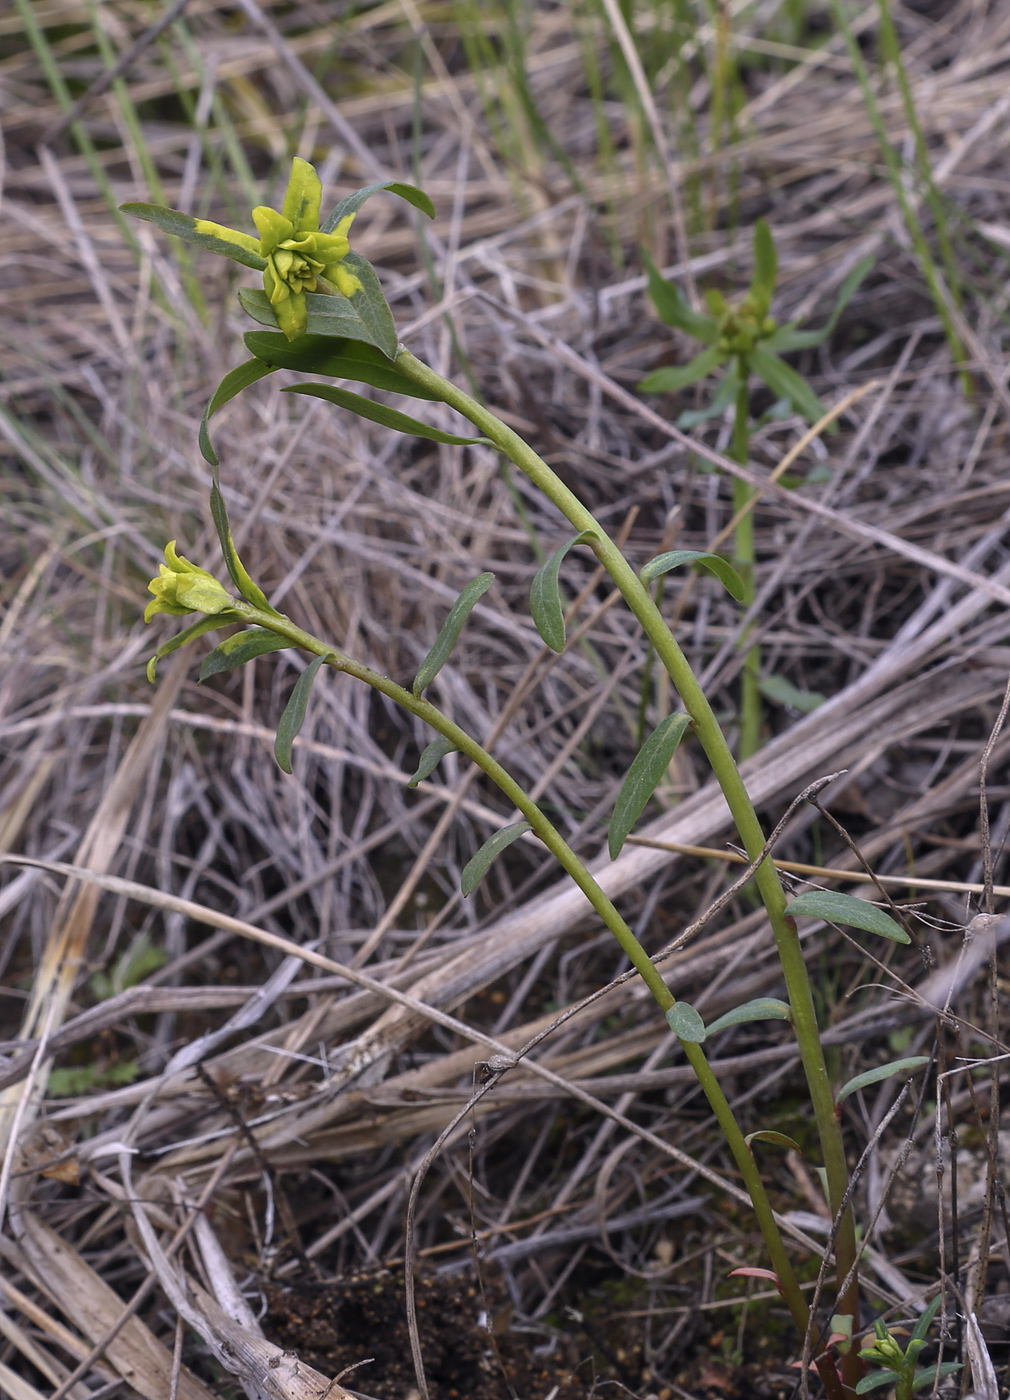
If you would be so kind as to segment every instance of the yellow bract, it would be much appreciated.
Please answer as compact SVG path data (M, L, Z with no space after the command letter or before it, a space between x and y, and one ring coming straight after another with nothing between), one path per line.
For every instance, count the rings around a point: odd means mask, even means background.
M181 616L195 611L213 615L234 609L236 601L212 574L196 566L177 553L175 540L165 547L166 564L160 566L159 576L149 582L148 589L154 596L145 611L145 621L149 622L158 612Z
M350 250L348 231L355 215L347 215L330 235L319 230L322 189L315 167L295 157L282 211L259 205L252 214L260 239L208 221L196 221L196 231L230 242L265 259L264 288L277 317L279 326L290 341L304 334L307 326L307 292L337 293L350 298L363 287L356 275L340 265Z

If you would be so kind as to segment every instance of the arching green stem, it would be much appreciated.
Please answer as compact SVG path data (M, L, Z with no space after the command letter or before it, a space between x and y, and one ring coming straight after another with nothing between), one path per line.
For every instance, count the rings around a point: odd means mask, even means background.
M591 530L595 535L594 552L611 576L654 647L676 687L724 795L749 858L756 859L765 845L764 834L742 777L714 713L690 665L643 583L601 524L533 449L492 413L402 348L395 361L399 371L463 414L531 479L566 517L577 532ZM820 1040L809 979L795 923L787 915L784 891L771 859L766 857L754 876L770 921L788 991L797 1041L808 1085L826 1170L831 1209L837 1213L848 1187L848 1173L842 1136ZM845 1209L836 1240L836 1264L839 1280L844 1280L857 1256L852 1209ZM842 1360L844 1382L853 1387L864 1368L853 1348ZM858 1284L855 1280L838 1304L838 1312L852 1315L858 1329Z

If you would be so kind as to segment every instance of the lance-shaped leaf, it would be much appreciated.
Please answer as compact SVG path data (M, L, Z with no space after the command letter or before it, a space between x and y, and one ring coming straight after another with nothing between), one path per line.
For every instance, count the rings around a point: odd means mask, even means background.
M121 211L154 223L164 231L195 245L225 256L261 272L267 267L267 260L259 253L260 238L203 221L199 221L186 214L159 205L137 202L120 205ZM197 224L204 224L206 231L200 232Z
M800 331L796 329L797 322L791 322L781 327L764 342L765 348L782 353L803 348L812 348L820 345L833 333L843 312L874 265L873 258L866 258L859 261L848 275L840 288L836 303L826 324L818 330Z
M929 1063L929 1056L919 1055L896 1060L866 1071L849 1080L837 1093L835 1101L839 1103L853 1093L890 1077L903 1073L909 1073Z
M202 455L208 463L216 467L220 462L209 435L209 422L219 409L249 386L273 371L274 367L256 358L238 366L223 377L205 410L199 432L199 444Z
M799 1144L789 1136L774 1130L758 1130L745 1136L745 1142L749 1147L755 1142L761 1142L784 1147L795 1151L802 1156L802 1150Z
M340 294L306 293L307 333L348 338L376 346L392 361L399 347L394 321L377 275L370 263L359 254L351 251L342 260L340 266L359 280L360 288L350 299ZM265 291L258 289L240 289L239 298L245 311L261 324L275 326L280 323Z
M408 788L415 788L419 782L428 778L434 771L444 757L450 752L459 751L457 747L450 739L440 735L430 743L426 747L421 754L417 769L407 782Z
M796 411L812 423L816 423L827 411L824 405L799 373L769 350L757 346L749 355L751 367L777 396L788 399Z
M825 703L826 697L818 692L801 690L785 678L780 676L760 677L758 684L762 694L773 702L801 713L811 713Z
M164 643L149 660L146 673L149 681L154 684L156 677L157 662L206 633L243 620L238 613L227 611L202 618Z
M609 851L611 859L617 859L627 837L640 817L657 786L666 773L675 752L691 720L688 714L676 713L666 717L657 727L643 745L633 762L619 792L609 829Z
M702 1043L706 1038L707 1033L701 1016L693 1006L684 1001L679 1001L666 1012L666 1019L671 1029L681 1041L691 1043Z
M398 196L433 219L436 213L434 204L425 192L413 185L397 181L387 181L360 188L338 203L322 226L322 233L332 233L344 218L357 212L368 198L379 191L388 191Z
M321 666L335 654L327 653L313 659L298 678L278 726L275 744L275 756L279 766L289 775L292 771L292 752L293 742L299 733L304 722L310 691Z
M676 421L678 427L686 431L691 429L701 423L722 415L735 401L740 382L735 359L723 377L716 392L708 406L695 410L685 410L680 413ZM701 470L715 470L703 466Z
M269 602L265 594L252 579L241 560L234 542L225 501L219 485L215 468L210 495L211 514L215 524L227 567L235 585L246 600L254 606L278 617L282 616Z
M664 278L647 251L643 248L642 255L647 272L649 292L658 315L664 322L681 330L707 345L714 345L719 337L719 326L715 320L692 310L690 306L676 285Z
M656 578L675 568L689 564L699 565L715 575L737 601L743 602L745 594L744 584L738 573L727 560L718 554L686 550L665 552L646 563L639 576L642 582L647 585Z
M424 659L413 682L413 694L419 698L434 679L447 661L470 614L477 603L493 584L495 575L489 572L485 572L469 583L462 591L453 605L433 646Z
M571 539L554 552L536 573L531 586L530 599L531 613L538 631L545 644L558 654L564 650L566 639L563 604L560 591L559 578L560 567L569 550L576 545L596 540L598 536L591 530L586 530Z
M860 1395L867 1394L876 1389L881 1388L886 1385L893 1386L901 1380L900 1373L887 1368L862 1378L856 1383L855 1394Z
M778 273L778 264L777 253L771 229L764 219L759 219L756 224L754 234L754 271L750 290L762 318L768 314L776 286Z
M764 1020L776 1020L791 1021L791 1009L787 1002L773 998L758 998L747 1002L726 1013L707 1026L707 1034L710 1036L735 1025Z
M814 917L870 932L903 944L911 942L909 936L891 916L867 901L841 892L822 890L810 890L798 896L787 904L787 913L793 917Z
M917 1393L928 1387L932 1388L937 1372L942 1381L963 1368L964 1362L944 1362L935 1364L914 1373L912 1387L913 1393Z
M245 333L244 340L249 352L271 367L289 369L303 373L320 374L367 383L374 387L430 401L438 401L438 395L433 391L414 384L397 370L380 350L363 342L337 337L306 334L291 342L281 333L254 331Z
M692 359L687 365L662 367L649 375L639 383L638 388L641 392L653 393L672 392L680 390L708 376L729 358L728 353L723 351L718 345L713 345Z
M201 667L199 678L201 682L212 676L240 666L262 655L278 650L293 647L293 643L267 628L253 628L241 631L226 639L205 657Z
M422 437L437 442L455 445L472 445L490 442L485 438L460 436L432 427L404 413L349 391L322 384L306 384L286 387L282 392L306 395L323 399L349 410L361 417L403 433Z
M518 839L532 829L528 821L523 820L502 828L486 841L464 868L461 879L461 891L464 897L468 897L477 888L495 859Z

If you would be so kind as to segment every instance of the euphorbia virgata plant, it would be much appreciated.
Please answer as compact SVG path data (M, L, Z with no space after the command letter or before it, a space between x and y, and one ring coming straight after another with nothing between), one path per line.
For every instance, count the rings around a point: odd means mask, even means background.
M494 834L463 872L463 893L471 893L495 857L525 832L532 832L558 860L620 944L681 1042L734 1157L766 1245L771 1274L803 1335L813 1323L772 1209L751 1144L737 1122L703 1049L706 1038L729 1025L769 1018L789 1021L796 1036L820 1138L830 1207L838 1215L835 1251L838 1281L849 1279L834 1306L843 1339L859 1331L855 1233L851 1209L841 1209L849 1182L838 1109L848 1086L832 1092L795 918L823 917L902 942L908 937L895 921L870 904L844 895L814 890L789 902L768 853L765 835L711 705L649 591L651 580L684 564L705 564L739 596L742 580L724 559L682 551L661 555L636 570L582 501L525 441L483 405L423 363L399 342L393 318L372 265L340 243L365 199L384 189L432 217L435 211L424 192L398 181L366 187L341 200L319 228L318 180L308 163L296 161L283 210L255 211L259 240L148 203L123 207L164 230L263 272L265 289L239 292L242 305L262 327L244 336L251 358L226 375L206 408L200 446L215 470L210 503L236 596L169 547L148 612L205 614L188 629L162 645L150 664L205 632L237 623L241 626L203 659L201 678L242 665L271 650L297 648L312 658L295 686L278 728L276 758L287 772L313 682L323 666L357 677L426 722L437 736L422 755L412 782L428 776L446 753L457 749L496 783L523 818ZM565 516L575 532L538 570L531 592L531 612L542 639L556 652L567 645L559 577L570 548L588 547L617 585L683 700L684 711L663 719L642 746L619 792L610 826L609 850L614 859L666 772L677 745L690 735L699 741L720 784L749 858L776 942L789 999L762 998L737 1008L708 1027L695 1009L675 995L600 884L536 803L500 763L425 696L493 577L486 572L471 581L456 601L409 689L377 673L275 609L244 567L233 541L209 429L213 414L234 396L278 368L342 379L452 406L478 430L477 438L442 432L397 409L331 384L304 381L285 391L318 396L390 429L451 443L489 442L514 462ZM852 1396L865 1368L853 1345L823 1346L813 1360L831 1400ZM724 321L719 333L736 359L743 353L740 322ZM917 1067L923 1056L875 1070L878 1077ZM761 333L746 352L752 359L767 323L766 306L754 323Z

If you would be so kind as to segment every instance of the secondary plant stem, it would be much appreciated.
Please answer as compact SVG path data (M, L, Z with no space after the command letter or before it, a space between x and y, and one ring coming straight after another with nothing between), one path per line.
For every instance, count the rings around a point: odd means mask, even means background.
M761 695L759 683L760 667L760 648L747 646L748 629L741 635L739 646L747 651L741 678L740 731L738 750L740 762L745 761L754 755L760 747ZM740 383L736 396L733 430L729 455L734 461L746 466L749 461L750 368L745 357L740 356L736 365ZM755 600L755 561L753 515L751 511L741 518L734 533L734 561L744 586L743 606L746 611ZM750 502L756 491L740 478L733 478L734 515L738 515Z
M445 737L487 774L518 808L539 837L585 895L631 961L665 1014L677 1001L626 921L571 847L517 782L481 745L432 704L328 645L283 617L263 612L249 604L237 603L237 609L250 624L269 628L312 654L325 657L331 667L367 683L414 714ZM732 1151L765 1238L781 1292L798 1326L805 1329L809 1318L808 1305L800 1289L752 1153L700 1045L682 1042L683 1048Z

